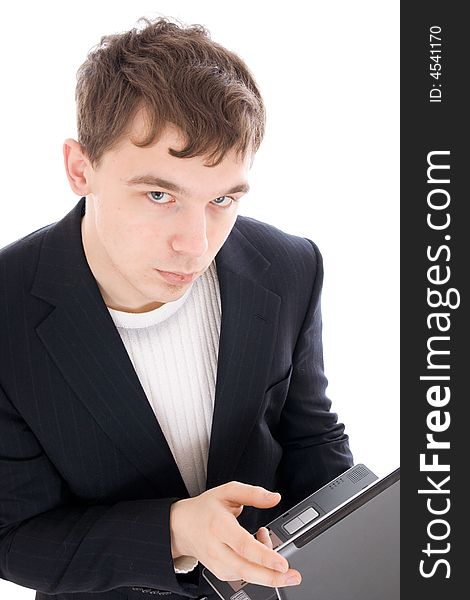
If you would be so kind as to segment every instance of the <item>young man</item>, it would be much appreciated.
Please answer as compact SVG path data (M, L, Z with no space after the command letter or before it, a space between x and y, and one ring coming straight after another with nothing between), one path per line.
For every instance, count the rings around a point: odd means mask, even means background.
M161 18L136 31L105 37L79 70L77 87L78 141L67 139L64 145L65 168L72 190L82 198L65 218L4 248L0 253L0 576L37 591L37 600L115 600L149 595L216 597L199 572L204 564L221 579L250 581L269 586L297 585L301 577L271 547L264 524L352 465L347 436L330 409L322 361L320 298L322 279L321 256L313 242L236 213L239 200L247 192L250 167L264 133L264 107L257 86L243 61L211 40L202 26L183 27Z

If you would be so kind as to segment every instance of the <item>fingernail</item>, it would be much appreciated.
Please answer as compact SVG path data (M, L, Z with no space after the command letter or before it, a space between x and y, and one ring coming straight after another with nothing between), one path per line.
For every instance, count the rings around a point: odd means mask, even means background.
M271 492L269 491L265 493L265 497L270 499L273 498L273 497L278 495L278 493L276 492Z
M299 577L295 576L289 576L286 580L286 584L289 585L297 585L301 582L300 581Z

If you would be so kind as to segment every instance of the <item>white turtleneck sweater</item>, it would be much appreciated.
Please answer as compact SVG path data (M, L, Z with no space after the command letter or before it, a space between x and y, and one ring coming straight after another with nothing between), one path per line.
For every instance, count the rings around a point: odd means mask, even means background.
M198 495L206 489L207 462L214 404L221 315L221 302L216 268L214 260L209 268L192 284L181 298L146 313L129 313L107 308L119 332L149 402L153 410L191 497ZM187 572L195 567L198 562L192 557L180 557L174 560L176 573Z

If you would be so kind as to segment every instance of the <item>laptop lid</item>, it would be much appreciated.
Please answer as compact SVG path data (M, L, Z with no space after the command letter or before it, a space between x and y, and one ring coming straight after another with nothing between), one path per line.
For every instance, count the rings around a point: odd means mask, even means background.
M276 588L279 600L398 600L400 596L400 470L396 470L372 484L278 551L288 560L290 566L302 573L302 582L300 586Z
M325 600L346 600L380 598L384 600L399 598L397 588L399 581L399 468L379 479L363 463L353 467L267 525L275 549L287 558L291 567L298 569L302 575L302 585L275 589L244 582L222 582L206 569L202 571L203 575L223 600Z

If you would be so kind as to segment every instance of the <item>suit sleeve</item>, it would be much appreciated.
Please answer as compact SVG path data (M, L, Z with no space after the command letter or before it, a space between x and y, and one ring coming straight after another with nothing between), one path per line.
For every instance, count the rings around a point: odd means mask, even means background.
M64 481L44 452L36 438L0 388L0 577L25 587L51 594L70 592L101 592L124 586L141 586L169 591L182 595L197 597L197 586L177 580L171 553L169 521L170 506L179 498L171 498L125 501L107 505L82 505L72 496Z
M292 506L353 465L353 458L349 448L348 436L344 432L344 425L338 422L337 415L330 410L332 404L326 395L327 380L324 373L322 341L321 293L323 280L323 268L321 254L314 243L308 239L312 247L314 256L314 280L309 305L297 339L293 355L293 368L288 393L281 417L279 431L283 454L280 469L284 492L283 502L284 506Z

